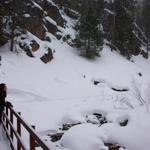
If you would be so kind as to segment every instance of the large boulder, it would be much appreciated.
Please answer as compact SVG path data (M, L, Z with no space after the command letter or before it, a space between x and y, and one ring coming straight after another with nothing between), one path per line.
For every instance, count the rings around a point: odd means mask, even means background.
M26 52L27 56L32 57L34 57L31 51L31 50L30 46L25 43L21 43L21 41L19 44L20 48L21 48Z
M146 52L143 50L142 49L141 54L145 59L148 59L149 55L148 56L148 52Z
M48 48L48 52L43 55L40 59L45 63L46 63L50 62L53 58L53 54L51 48Z
M32 42L31 45L33 53L34 52L38 50L40 46L35 40L30 41Z

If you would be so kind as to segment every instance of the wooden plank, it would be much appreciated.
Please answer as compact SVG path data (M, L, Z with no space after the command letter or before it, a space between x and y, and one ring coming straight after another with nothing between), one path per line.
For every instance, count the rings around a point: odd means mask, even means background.
M15 146L12 140L9 135L8 129L6 127L4 123L4 121L2 121L3 127L7 137L10 143L10 146L12 150L17 150L15 147Z
M12 130L17 139L21 146L23 150L28 150L21 138L15 129L12 124L9 120L9 119L5 113L4 114L4 115L6 119L7 120L9 125L11 126L9 127L13 129Z
M15 110L11 107L7 107L6 105L6 114L4 111L3 116L5 118L6 126L4 123L4 127L7 129L6 133L8 136L8 139L12 140L11 141L12 144L14 135L17 139L17 150L27 150L27 148L24 144L21 138L21 125L26 129L30 136L30 145L29 145L31 149L31 150L35 150L35 148L37 145L41 147L44 150L50 150L50 149L47 145L40 137L33 127L32 127L21 117L20 113L15 112ZM13 125L13 116L15 116L17 120L17 132ZM10 135L8 134L7 133L8 131L9 133L9 127L10 129ZM9 119L9 115L8 113L10 110L10 117Z
M18 119L17 117L17 131L21 138L21 124ZM17 141L17 150L21 150L21 146L18 140ZM21 112L18 112L19 115L21 115Z
M37 132L24 120L19 114L14 111L12 107L8 108L12 110L14 115L17 117L20 122L26 129L29 133L30 134L31 134L34 139L40 146L41 147L45 150L50 150L50 149L47 145L40 137L38 134L39 133L35 133Z
M10 109L10 121L12 124L13 126L13 113ZM13 131L11 127L10 129L10 136L13 142Z
M30 134L30 150L35 150L36 145L34 137L33 138L32 134ZM35 126L31 126L33 127L34 130L35 128Z
M8 117L8 107L6 105L6 114ZM6 118L6 127L8 130L8 122Z

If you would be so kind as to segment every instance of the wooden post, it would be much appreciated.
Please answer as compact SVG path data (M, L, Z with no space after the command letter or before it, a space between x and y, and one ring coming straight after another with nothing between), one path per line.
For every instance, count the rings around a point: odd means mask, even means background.
M10 108L10 121L12 124L13 126L13 113ZM10 128L10 136L13 142L13 131L11 127Z
M8 107L6 105L6 114L8 117ZM8 131L8 122L6 118L6 127Z
M36 144L34 139L32 135L30 133L30 150L35 150ZM31 126L34 128L35 130L35 126Z
M18 118L17 119L17 131L21 138L21 124ZM17 150L21 150L21 146L18 140L17 142ZM18 112L19 115L21 115L21 112Z

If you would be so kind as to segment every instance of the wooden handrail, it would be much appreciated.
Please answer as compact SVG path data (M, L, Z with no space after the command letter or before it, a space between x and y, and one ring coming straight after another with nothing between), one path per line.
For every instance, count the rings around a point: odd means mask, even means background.
M6 127L5 125L4 127L4 123L2 119L2 121L3 127L6 133L6 135L9 141L10 141L10 145L12 149L13 150L17 150L15 147L15 146L12 140L9 135L9 133Z
M4 113L4 117L7 119L9 126L10 124L11 133L12 131L15 135L21 146L23 150L27 150L27 148L19 135L15 129L13 125L9 120L8 116ZM13 142L13 140L11 136L10 134L10 138Z
M50 150L50 149L47 145L40 137L33 127L28 124L21 116L21 113L18 113L11 107L6 106L5 110L3 113L3 119L2 121L3 127L10 142L10 147L11 145L12 150L19 150L23 149L24 150L28 150L28 149L25 145L22 139L21 134L21 126L23 126L29 134L30 142L29 144L30 150L35 150L36 144L44 150ZM14 123L13 119L14 119L15 116L17 120L17 126L16 124L17 129L15 129ZM17 147L14 146L14 136L16 137L17 141ZM9 112L11 113L8 113Z

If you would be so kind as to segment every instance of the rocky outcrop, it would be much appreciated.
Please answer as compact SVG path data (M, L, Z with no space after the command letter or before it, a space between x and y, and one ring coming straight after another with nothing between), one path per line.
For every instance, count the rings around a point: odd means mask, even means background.
M58 25L62 27L64 27L64 26L66 22L62 17L60 13L58 8L50 3L49 1L46 1L44 7L44 9L49 17L53 19L57 24Z
M31 45L33 53L34 52L38 50L40 46L35 40L30 41L32 42Z
M14 20L15 31L17 31L14 35L19 38L15 38L15 39L19 39L17 42L21 49L23 49L29 57L34 57L34 52L36 52L40 47L41 43L38 43L41 39L41 42L45 42L46 45L48 45L47 42L51 42L51 40L50 33L54 35L58 40L62 39L62 37L66 35L62 33L65 30L61 29L66 27L66 21L62 16L60 9L51 1L47 0L25 0L21 1L19 0L15 0L13 4L12 1L2 1L0 5L4 10L7 10L8 15L12 16L14 12L15 13ZM51 48L43 48L43 55L40 59L45 63L47 63L53 59L53 56ZM9 16L6 22L8 25L6 26L11 28L12 21ZM7 35L10 40L11 37L11 32L7 32ZM2 41L0 38L0 43L1 45ZM46 49L47 53L44 53ZM37 40L38 37L40 40ZM45 46L48 47L50 46Z
M23 25L24 29L30 32L37 37L42 40L44 39L46 30L43 23L42 19L29 17L25 18L27 17L24 17L23 22L24 22Z
M46 63L50 62L53 58L53 54L51 48L48 48L48 52L41 57L40 59L45 63Z
M24 31L28 31L32 33L34 35L42 40L45 40L46 38L46 34L45 34L47 31L53 34L54 36L57 31L58 31L57 26L64 27L65 27L66 22L63 18L59 10L56 5L55 5L51 2L47 0L43 1L44 0L26 0L22 1L18 0L15 0L15 4L10 3L12 2L7 2L7 4L4 0L1 5L7 10L7 8L9 13L11 16L11 11L13 6L15 5L15 9L12 10L15 11L16 16L15 19L15 24L16 28L17 26L24 30ZM55 24L51 23L51 21L46 20L45 17L49 17L51 20L55 22Z
M141 54L145 59L148 59L149 55L148 56L148 52L146 52L143 50L142 49Z
M32 57L34 57L31 50L30 46L25 43L24 44L20 42L19 44L20 48L21 48L26 52L27 56Z

